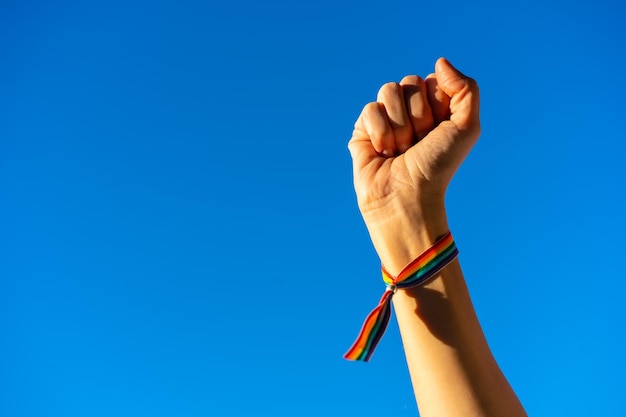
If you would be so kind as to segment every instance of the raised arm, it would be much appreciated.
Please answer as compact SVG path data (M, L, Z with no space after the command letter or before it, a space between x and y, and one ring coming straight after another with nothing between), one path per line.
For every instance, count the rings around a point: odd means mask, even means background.
M355 188L359 206L374 245L385 269L394 277L449 230L444 204L445 193L450 180L480 135L478 84L454 68L447 60L441 58L436 62L435 73L423 78L408 75L399 83L387 83L379 90L377 101L366 105L357 121L349 147L353 159ZM424 417L465 416L526 416L525 411L493 358L474 311L458 260L454 260L422 286L396 290L393 300L420 415Z

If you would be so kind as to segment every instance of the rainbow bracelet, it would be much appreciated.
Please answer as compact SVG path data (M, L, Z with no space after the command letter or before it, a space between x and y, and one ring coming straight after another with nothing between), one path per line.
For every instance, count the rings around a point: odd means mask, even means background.
M343 357L349 360L359 360L367 362L370 358L386 329L391 315L391 300L397 289L419 286L434 276L458 256L458 250L450 232L437 239L433 245L405 267L395 278L382 267L383 280L387 284L387 288L377 306L367 317L355 342Z

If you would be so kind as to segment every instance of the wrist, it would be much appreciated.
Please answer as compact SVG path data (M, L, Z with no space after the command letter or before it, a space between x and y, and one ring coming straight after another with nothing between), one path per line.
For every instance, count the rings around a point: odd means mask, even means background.
M388 272L394 275L400 272L404 267L427 249L432 246L437 239L449 231L444 204L438 204L425 205L409 210L399 206L396 210L389 211L385 216L363 215L372 241L382 263Z

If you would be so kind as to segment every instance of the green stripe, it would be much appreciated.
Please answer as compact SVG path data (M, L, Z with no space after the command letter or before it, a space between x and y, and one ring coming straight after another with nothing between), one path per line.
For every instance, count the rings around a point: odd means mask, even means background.
M442 252L404 281L400 282L403 284L408 284L417 281L432 270L437 268L441 262L451 254L456 249L456 245L452 244Z

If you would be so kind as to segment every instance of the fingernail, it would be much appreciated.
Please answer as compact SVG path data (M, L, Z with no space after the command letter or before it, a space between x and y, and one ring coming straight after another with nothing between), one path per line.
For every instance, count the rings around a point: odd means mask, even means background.
M382 155L386 157L390 157L393 156L393 151L389 149L386 149L382 151Z

